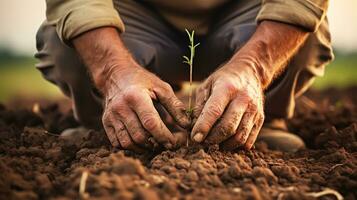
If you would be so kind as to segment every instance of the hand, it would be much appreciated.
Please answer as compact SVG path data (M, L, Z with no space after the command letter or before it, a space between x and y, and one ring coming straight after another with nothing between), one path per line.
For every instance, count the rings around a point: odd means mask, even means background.
M196 89L196 103L194 111L194 118L197 119L192 130L191 137L194 141L199 142L205 141L210 144L222 144L223 149L231 150L243 146L247 149L251 148L255 141L264 121L263 100L263 93L261 84L255 71L252 67L252 63L248 61L242 61L238 62L229 62L220 69L212 74L205 82Z
M291 25L267 20L259 23L257 29L253 35L241 49L237 52L233 56L227 64L213 74L198 88L196 96L196 107L194 111L194 115L196 122L191 133L192 139L198 142L202 142L205 138L207 143L221 143L224 148L229 149L233 149L243 145L249 150L254 143L260 130L264 120L263 103L263 89L267 88L274 78L282 72L288 61L302 45L308 36L308 32L298 27Z
M105 98L105 110L103 116L103 124L109 138L114 146L120 146L125 149L129 149L138 151L140 147L150 147L149 137L153 137L158 142L162 144L169 149L175 147L176 143L176 139L163 122L153 104L153 100L160 102L181 126L189 126L189 121L185 113L185 106L176 97L169 84L166 83L133 62L126 65L129 66L126 70L117 70L113 69L107 80ZM118 139L119 144L116 143Z
M101 28L86 33L78 38L74 40L74 45L84 60L97 87L103 94L105 103L102 121L107 135L112 145L123 148L140 152L145 148L152 148L153 141L157 142L169 149L176 147L176 139L163 122L154 106L154 102L161 104L182 127L186 127L190 125L190 121L186 114L184 104L178 100L169 84L163 81L137 64L126 49L119 37L117 32L112 28Z

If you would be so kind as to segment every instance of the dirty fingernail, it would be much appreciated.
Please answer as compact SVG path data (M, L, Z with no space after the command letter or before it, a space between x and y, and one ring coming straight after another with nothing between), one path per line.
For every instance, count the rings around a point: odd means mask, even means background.
M203 138L203 134L201 133L196 133L193 138L194 141L199 143L202 142Z

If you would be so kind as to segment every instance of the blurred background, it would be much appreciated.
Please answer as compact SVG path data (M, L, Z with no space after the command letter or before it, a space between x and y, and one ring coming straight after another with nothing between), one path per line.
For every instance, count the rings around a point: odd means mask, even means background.
M33 99L56 99L64 97L56 87L42 79L40 73L35 69L34 65L36 61L33 57L35 50L35 36L37 29L45 17L45 0L33 0L29 1L21 0L0 0L0 102L4 103L16 101L20 98ZM313 87L315 89L322 89L330 87L342 88L357 84L357 11L357 0L331 0L328 14L335 53L336 58L334 62L327 67L326 74L323 78L318 78Z

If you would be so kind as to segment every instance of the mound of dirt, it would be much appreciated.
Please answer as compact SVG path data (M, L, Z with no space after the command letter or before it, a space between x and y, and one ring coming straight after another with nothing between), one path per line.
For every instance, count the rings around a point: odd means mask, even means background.
M136 199L268 199L314 199L323 194L323 199L338 199L340 194L346 199L356 199L357 183L357 100L355 95L357 88L351 88L347 90L329 90L322 92L311 92L299 100L296 115L289 123L289 128L301 136L306 142L309 148L292 154L267 149L265 143L257 144L253 151L221 152L218 146L205 147L183 147L175 151L165 151L140 155L125 151L112 149L103 132L91 131L74 141L58 137L58 133L67 128L78 126L70 114L60 112L56 104L31 110L12 110L0 106L0 199ZM338 194L327 194L332 191Z

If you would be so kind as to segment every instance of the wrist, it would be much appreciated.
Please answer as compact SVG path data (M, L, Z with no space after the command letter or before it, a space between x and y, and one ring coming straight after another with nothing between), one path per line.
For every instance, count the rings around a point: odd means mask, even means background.
M259 61L255 58L251 56L246 56L240 55L238 56L234 56L227 64L227 65L237 69L234 70L238 70L240 74L244 74L250 77L254 77L260 88L265 89L268 84L269 76L264 67L262 67Z
M87 68L88 72L90 75L97 89L104 94L107 89L108 82L114 73L119 73L135 66L135 61L134 60L124 45L119 36L115 28L108 27L104 27L89 31L72 40L75 48L79 54Z
M297 50L301 47L308 35L308 33L294 26L272 21L263 21L258 26L256 31L244 46L232 57L231 61L243 60L251 64L250 65L255 71L261 82L263 89L267 88L272 81L274 77L278 76L284 69L288 62Z
M95 64L94 65L98 68L94 70L90 70L91 75L94 83L97 88L105 95L110 88L111 88L113 84L110 84L115 80L123 80L125 75L129 74L130 72L131 71L136 69L137 65L134 60L131 56L129 56L125 58L121 58L121 56L114 54L113 55L113 56L106 58L101 61L101 63Z
M134 60L122 42L116 29L109 27L104 27L89 31L72 40L73 44L84 62L96 88L104 94L105 94L108 89L113 74L119 71L124 71L135 66L135 62Z

